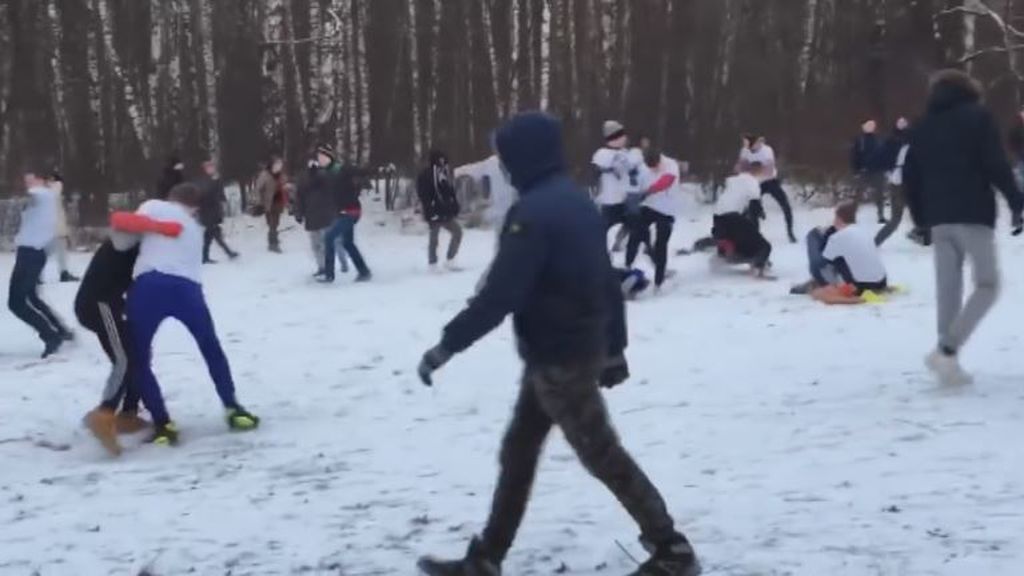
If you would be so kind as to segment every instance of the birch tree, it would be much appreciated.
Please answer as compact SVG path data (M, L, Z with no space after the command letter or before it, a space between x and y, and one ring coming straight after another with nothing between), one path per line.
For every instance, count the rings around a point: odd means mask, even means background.
M92 0L92 8L100 23L105 55L108 64L119 87L125 102L129 119L136 141L140 147L143 158L149 158L151 149L150 142L151 131L145 115L140 106L133 83L126 76L121 64L121 59L114 41L114 35L111 20L111 0Z

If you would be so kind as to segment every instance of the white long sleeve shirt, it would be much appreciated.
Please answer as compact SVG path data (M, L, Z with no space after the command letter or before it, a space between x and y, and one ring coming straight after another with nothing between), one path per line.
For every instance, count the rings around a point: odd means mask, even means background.
M714 214L719 216L731 213L744 213L748 208L751 202L760 200L761 196L760 184L755 177L748 173L741 173L727 179L724 190L716 202Z
M645 164L640 167L640 186L642 191L647 191L663 176L667 174L674 178L672 184L666 189L660 192L649 194L644 200L642 205L666 216L676 217L681 210L682 196L682 188L680 182L680 169L678 161L662 155L658 167L650 168Z
M624 203L628 194L640 191L639 178L639 171L643 163L643 156L639 149L634 148L616 149L604 147L596 151L592 159L592 164L600 171L599 186L599 193L596 200L599 205L616 205ZM632 177L630 173L635 173L637 177Z
M758 181L763 182L773 180L778 178L777 162L774 151L771 146L764 144L755 151L746 148L740 151L740 159L750 164L758 161L763 167L763 171Z
M44 186L38 186L28 190L29 200L22 214L20 227L15 239L15 244L19 247L23 247L41 250L47 248L57 236L59 220L59 195L53 190Z
M140 246L140 251L134 270L135 279L148 272L158 272L169 275L181 277L201 284L203 232L198 222L189 210L179 203L161 200L148 200L140 206L136 213L158 220L169 222L176 222L182 225L182 232L178 237L174 238L156 234L143 234Z

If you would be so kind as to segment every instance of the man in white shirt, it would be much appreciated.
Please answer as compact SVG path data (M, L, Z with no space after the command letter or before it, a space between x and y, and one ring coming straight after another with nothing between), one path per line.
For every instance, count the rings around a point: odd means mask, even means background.
M633 218L626 255L626 268L631 269L639 250L641 243L649 244L650 226L655 226L655 242L648 252L655 265L655 286L660 287L665 280L667 267L668 246L674 226L680 192L679 187L680 172L679 163L663 155L656 148L652 147L644 153L644 163L641 167L639 179L641 189L643 193L639 214Z
M47 249L57 236L59 199L56 192L46 186L40 172L30 171L23 176L29 200L22 214L20 227L15 239L17 250L15 264L10 281L8 306L12 313L35 330L44 343L43 359L58 351L63 342L72 338L71 333L53 311L38 295L38 284L47 259Z
M152 415L155 431L151 442L171 446L177 442L178 432L168 414L158 383L152 369L152 342L163 320L174 318L185 325L197 343L226 412L227 423L232 430L250 430L258 427L259 419L245 410L236 400L234 383L228 361L219 341L203 292L201 278L204 231L194 216L202 200L202 193L194 184L184 183L171 188L168 200L148 200L133 214L118 213L111 222L116 231L137 232L145 226L134 227L130 224L138 220L177 223L183 228L177 237L148 233L143 235L134 272L135 279L128 296L126 310L135 353L134 380L144 403Z
M758 177L762 195L770 195L779 205L783 212L786 223L788 236L791 243L797 242L794 232L794 221L792 209L788 198L781 185L778 172L776 155L772 147L767 144L764 136L752 135L743 136L744 146L740 153L740 162L748 165L759 162L763 167Z
M795 287L791 292L795 294L809 293L817 299L830 303L860 303L865 292L885 292L888 288L886 271L873 235L857 224L857 204L853 202L844 202L837 207L832 227L814 229L808 234L807 242L809 266L812 279L807 284Z
M606 144L594 153L592 163L599 177L597 202L604 217L608 230L619 224L625 227L628 223L627 204L628 197L640 193L639 171L643 161L643 154L637 149L628 147L629 141L625 127L619 122L611 120L604 123L602 131Z
M748 163L741 162L741 168L738 174L727 179L724 190L716 202L712 233L719 255L729 261L749 263L756 274L764 276L772 250L772 246L759 231L757 221L763 214L761 203L761 188L757 178L764 168L759 162ZM698 241L698 247L707 243Z

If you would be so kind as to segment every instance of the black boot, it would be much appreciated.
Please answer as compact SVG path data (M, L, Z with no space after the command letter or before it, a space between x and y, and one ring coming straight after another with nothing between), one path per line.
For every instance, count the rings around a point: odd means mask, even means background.
M429 557L421 558L418 563L419 570L428 576L501 576L500 563L490 558L486 552L483 544L477 537L470 542L465 558L458 560L441 560Z
M61 272L59 280L63 283L79 282L80 278L76 276L65 270Z
M650 559L639 567L631 576L698 576L702 570L691 545L684 536L678 533L673 540L667 543L659 545L653 545L641 538L641 542L651 554Z

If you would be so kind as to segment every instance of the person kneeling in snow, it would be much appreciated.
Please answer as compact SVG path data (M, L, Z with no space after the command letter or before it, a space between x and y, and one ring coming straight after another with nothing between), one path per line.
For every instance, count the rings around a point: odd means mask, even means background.
M720 257L731 263L748 263L757 274L763 276L769 264L772 246L759 231L757 221L764 214L761 202L761 189L757 177L763 168L759 162L742 165L738 174L727 179L725 189L716 202L713 222L712 237ZM700 241L697 247L707 245L707 241Z
M837 207L832 227L814 229L807 235L807 246L811 280L790 290L794 294L809 294L817 300L830 304L863 304L865 294L883 292L888 290L886 271L872 235L866 230L856 224L857 204L852 202L844 202Z
M169 200L150 200L142 204L136 213L115 213L110 222L116 231L137 232L139 222L157 220L179 223L182 227L181 234L174 238L157 234L144 234L134 272L134 283L128 293L127 314L135 358L133 377L143 401L152 416L155 430L150 442L165 445L177 444L178 433L168 414L161 391L152 369L152 343L159 327L167 318L174 318L183 323L198 344L226 413L227 424L233 430L250 430L259 426L259 419L245 410L236 400L234 383L228 362L217 336L213 321L206 303L201 284L203 232L195 216L201 201L201 193L195 185L185 183L176 186L169 192Z

